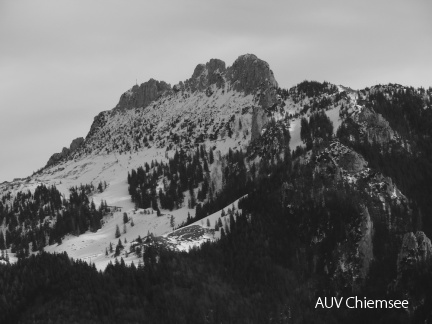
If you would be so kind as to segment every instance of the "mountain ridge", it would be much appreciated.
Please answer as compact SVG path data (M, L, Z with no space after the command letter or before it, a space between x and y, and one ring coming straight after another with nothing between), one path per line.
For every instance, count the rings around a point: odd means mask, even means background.
M225 239L238 219L245 227L256 226L251 220L267 214L259 206L260 196L278 210L262 223L265 229L280 222L277 237L284 242L290 238L289 249L295 249L296 260L289 261L312 275L327 276L338 293L347 287L355 291L363 288L378 266L388 267L397 289L403 289L403 277L428 262L432 253L429 242L432 232L432 222L427 215L431 208L428 197L430 154L431 89L416 89L399 85L378 85L356 91L326 82L304 81L289 89L280 89L268 64L253 55L242 55L228 68L222 60L213 59L196 67L190 78L173 86L152 79L124 93L114 108L97 115L84 141L33 176L0 185L2 228L17 255L23 256L25 249L45 248L49 252L66 252L73 257L92 262L100 269L121 256L127 266L140 260L139 254L153 243L179 250ZM41 210L29 219L18 211L38 203ZM263 234L259 242L268 242L283 255L282 243L273 241L271 235ZM48 191L55 192L56 202L43 202L34 197ZM125 228L120 235L125 241L121 249L114 234L116 226ZM71 201L80 201L82 212L70 211ZM138 235L144 236L147 243L139 242ZM117 244L119 248L114 252L109 247Z

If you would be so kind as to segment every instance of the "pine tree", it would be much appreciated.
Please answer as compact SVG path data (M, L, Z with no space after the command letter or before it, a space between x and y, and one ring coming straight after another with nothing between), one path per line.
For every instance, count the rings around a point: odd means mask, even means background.
M189 209L191 209L195 208L196 202L194 191L194 190L192 186L193 185L190 185L189 190L190 197L189 204Z
M173 229L175 225L174 217L175 216L171 215L170 221L170 225Z
M209 156L209 163L212 164L213 164L214 160L214 156L213 151L214 150L210 149Z
M120 226L116 225L115 238L119 238L121 236L120 232L119 227Z
M212 226L210 225L210 221L207 217L207 227L208 227Z
M221 239L225 238L225 231L223 227L221 229Z
M218 226L220 229L223 225L220 217L218 220Z
M1 231L0 229L0 250L4 250L6 248L5 239L3 233L2 229Z
M130 224L132 228L134 225L135 225L132 217L131 219L131 224Z
M123 215L123 222L124 224L128 223L128 220L129 222L128 216L126 212L124 212Z

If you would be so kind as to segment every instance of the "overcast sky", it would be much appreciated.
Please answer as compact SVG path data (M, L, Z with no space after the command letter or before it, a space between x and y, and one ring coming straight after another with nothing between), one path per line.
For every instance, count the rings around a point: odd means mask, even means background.
M229 67L240 54L252 53L269 63L281 87L288 88L306 79L342 84L357 89L379 83L399 83L407 85L428 87L432 85L432 0L350 1L286 1L212 1L200 0L146 1L120 0L80 1L0 0L0 182L30 175L34 171L44 166L51 154L59 151L77 137L85 137L95 116L101 111L111 109L116 105L121 94L137 82L141 83L153 78L173 84L190 77L196 65L217 57L224 60Z

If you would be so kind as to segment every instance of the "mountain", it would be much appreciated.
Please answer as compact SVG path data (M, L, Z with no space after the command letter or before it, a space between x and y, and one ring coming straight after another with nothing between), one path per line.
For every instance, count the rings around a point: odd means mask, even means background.
M223 61L214 59L205 64L198 64L190 78L172 87L165 82L152 79L139 86L135 85L121 96L117 105L111 110L102 112L96 116L85 139L79 138L73 141L69 149L63 148L62 152L51 156L46 166L30 177L1 185L0 194L11 198L20 193L33 192L39 186L55 186L62 198L68 198L72 188L84 185L93 187L85 190L98 208L104 200L109 206L121 207L122 212L113 213L114 219L103 218L104 226L96 233L87 233L91 236L83 241L83 235L67 238L68 244L45 247L49 251L66 251L72 256L94 262L103 269L110 260L105 258L105 249L110 242L117 243L112 236L117 225L122 226L123 212L130 215L143 213L145 208L135 211L136 204L132 203L127 183L128 173L152 162L166 163L180 150L189 153L200 147L214 155L207 177L213 194L221 191L224 179L222 170L226 163L224 158L230 150L246 150L251 139L259 137L267 118L263 109L276 101L277 83L267 63L259 59L254 55L248 54L239 57L228 69ZM182 208L164 212L165 217L150 216L143 220L135 218L136 228L129 230L126 238L130 240L151 233L159 235L172 230L170 219L172 214L176 227L186 221L188 214L195 214L195 205L188 209L187 202L188 193L184 187L186 198ZM60 231L62 237L70 233L81 234L87 230L77 229L79 221L75 220L67 229ZM87 225L83 220L81 227L96 229L97 225ZM100 183L107 184L103 191L97 188ZM194 191L198 196L198 183L193 183ZM100 220L86 220L92 224ZM105 233L101 243L100 232ZM39 245L45 246L47 242L41 241ZM46 216L51 216L47 210ZM45 222L42 216L40 222Z
M304 81L289 89L280 88L269 65L252 54L241 55L229 68L218 58L198 65L190 78L173 86L152 79L123 93L115 107L96 116L86 137L78 139L48 160L47 165L31 176L0 185L0 249L7 251L1 259L7 276L27 271L26 263L62 263L64 275L84 271L91 277L95 275L78 261L65 262L62 256L49 256L38 251L67 254L105 272L95 279L103 292L111 275L145 282L146 292L127 290L134 283L113 283L130 299L141 296L148 321L209 322L311 322L318 312L330 321L343 322L354 315L359 323L369 320L412 322L429 319L432 296L429 291L432 248L432 204L429 196L432 191L432 89L414 88L395 84L379 85L359 90L326 82ZM317 296L348 296L352 295L383 299L409 299L408 310L378 310L361 312L346 310L313 310ZM8 308L11 313L3 318L33 321L36 315L45 320L52 296L41 297L42 311L32 310L31 293L16 289L24 301ZM99 320L128 321L126 314L106 315ZM52 312L61 323L60 310L74 306L66 300ZM171 302L153 310L156 295ZM202 304L194 306L192 290L202 298ZM84 289L78 281L66 289ZM0 276L0 287L6 287L9 281ZM29 309L20 317L17 312L19 307ZM202 291L195 283L201 280L206 288ZM22 277L44 276L39 273L28 273ZM227 310L228 300L238 307ZM124 305L130 315L137 309ZM111 295L110 302L121 302ZM10 296L4 295L4 306Z

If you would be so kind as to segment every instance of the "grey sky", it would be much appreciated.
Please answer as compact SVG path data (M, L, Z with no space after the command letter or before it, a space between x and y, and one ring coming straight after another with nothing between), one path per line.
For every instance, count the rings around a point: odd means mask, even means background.
M210 58L220 58L230 65L241 54L252 53L269 63L280 86L288 88L306 79L331 82L357 88L388 82L427 87L432 86L432 4L431 0L351 1L212 1L198 0L148 1L120 0L78 1L0 0L0 182L26 176L44 165L50 156L79 136L85 137L96 114L114 107L122 93L132 86L136 79L141 83L153 78L173 84L190 77L197 63L206 63Z

